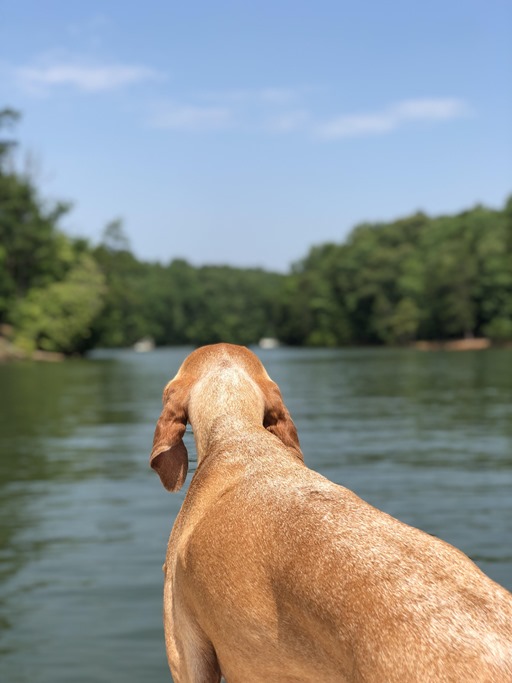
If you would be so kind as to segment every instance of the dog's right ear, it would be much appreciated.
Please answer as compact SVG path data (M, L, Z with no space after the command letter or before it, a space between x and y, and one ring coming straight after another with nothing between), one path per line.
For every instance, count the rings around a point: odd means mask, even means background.
M285 446L294 450L297 456L303 461L304 459L300 446L296 428L288 411L283 401L279 388L272 380L267 380L264 392L265 398L264 427L270 432L280 439Z
M176 492L181 488L186 478L188 467L188 453L182 439L186 429L187 419L187 411L185 402L182 397L183 393L178 387L169 387L164 393L164 407L156 425L153 443L153 447L150 458L150 465L159 475L163 485L168 491Z

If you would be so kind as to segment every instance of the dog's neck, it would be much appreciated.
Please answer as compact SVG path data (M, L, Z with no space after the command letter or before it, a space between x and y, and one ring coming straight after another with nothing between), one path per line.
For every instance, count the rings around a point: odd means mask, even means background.
M234 434L247 433L251 428L263 426L264 404L263 394L257 385L246 372L236 367L210 373L197 383L191 395L189 407L189 420L193 429L199 465L207 453L211 453L231 441Z

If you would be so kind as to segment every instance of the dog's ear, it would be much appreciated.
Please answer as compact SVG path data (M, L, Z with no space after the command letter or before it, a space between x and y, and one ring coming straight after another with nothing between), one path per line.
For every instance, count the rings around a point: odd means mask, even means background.
M187 419L187 410L182 391L177 385L166 389L164 393L164 407L156 425L153 443L153 447L150 458L150 465L159 475L163 486L168 490L174 492L179 490L185 481L188 469L188 453L182 439L186 429Z
M264 394L265 396L265 409L263 426L270 432L279 438L284 445L294 450L301 460L303 460L303 455L301 450L296 428L284 403L278 386L271 380L266 383Z

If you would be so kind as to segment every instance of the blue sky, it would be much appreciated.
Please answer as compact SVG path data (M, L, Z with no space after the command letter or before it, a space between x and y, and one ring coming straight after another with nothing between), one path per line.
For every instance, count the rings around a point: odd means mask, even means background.
M19 163L28 164L46 198L71 200L75 208L62 224L68 233L98 241L107 222L120 216L134 252L141 258L166 262L179 256L197 265L206 263L257 266L283 271L306 254L310 246L327 241L341 242L355 223L391 219L422 209L431 215L456 212L479 202L499 208L512 190L512 4L507 0L380 1L296 0L149 2L5 0L0 5L0 105L18 108L24 116L17 133L24 147Z

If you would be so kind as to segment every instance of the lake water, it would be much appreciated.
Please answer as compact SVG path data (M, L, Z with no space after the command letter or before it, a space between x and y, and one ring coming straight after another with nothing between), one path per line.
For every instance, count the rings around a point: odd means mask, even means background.
M148 353L114 352L59 364L17 364L0 366L0 680L10 683L156 683L170 681L164 650L162 622L162 567L169 530L185 494L168 494L147 465L154 427L161 408L161 391L190 349L163 349ZM446 539L464 550L494 579L512 590L512 352L500 351L455 353L384 350L299 350L279 349L260 353L271 376L278 382L298 429L307 464L400 519ZM189 454L195 451L188 433Z

